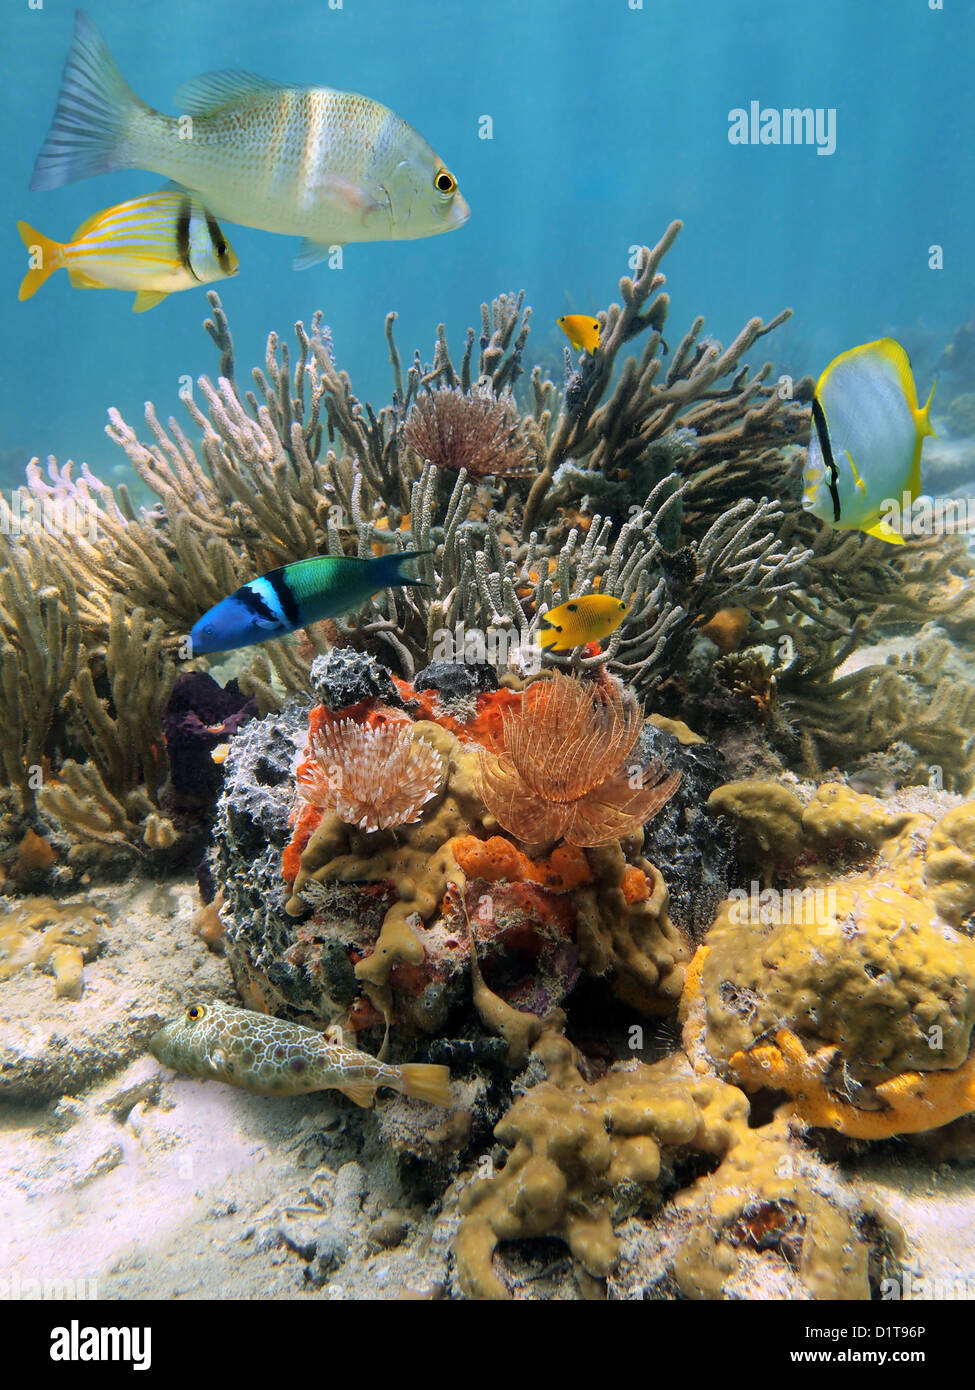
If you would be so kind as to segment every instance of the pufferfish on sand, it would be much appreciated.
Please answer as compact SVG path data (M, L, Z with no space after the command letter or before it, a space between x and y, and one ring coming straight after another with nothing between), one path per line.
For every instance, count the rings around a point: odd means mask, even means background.
M196 191L214 215L246 226L306 238L294 265L300 270L330 256L334 245L365 241L412 239L449 231L465 223L470 211L452 174L424 139L393 111L368 97L324 87L284 86L249 72L227 70L208 73L182 85L175 94L176 116L166 116L139 99L125 81L95 23L79 9L51 131L36 161L30 189L52 189L82 178L121 169L152 170Z
M138 314L152 308L171 293L236 275L240 261L216 220L199 199L183 190L161 190L97 212L80 225L70 242L58 243L22 221L17 222L19 234L31 253L32 266L21 283L18 298L22 301L31 297L55 270L66 268L72 287L84 289L110 288L136 291L132 310Z
M450 1103L448 1067L424 1063L389 1065L369 1054L357 1051L312 1029L214 1000L193 1003L150 1038L149 1049L158 1061L184 1075L221 1081L260 1095L296 1095L334 1088L362 1107L371 1107L377 1088L384 1087L446 1108Z
M566 652L591 641L600 641L617 629L629 612L629 605L611 595L591 594L567 601L542 615L543 622L550 625L539 632L539 646L556 652Z
M817 383L812 407L813 427L803 479L802 507L838 529L855 529L894 544L904 544L904 539L892 528L886 515L894 505L901 508L921 494L920 462L924 437L934 434L929 415L934 387L923 407L919 407L911 365L904 347L887 337L846 351L829 364Z

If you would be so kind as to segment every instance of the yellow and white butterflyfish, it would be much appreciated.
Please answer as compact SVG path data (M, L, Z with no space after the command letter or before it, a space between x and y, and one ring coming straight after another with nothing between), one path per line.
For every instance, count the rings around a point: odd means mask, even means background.
M888 517L893 510L915 500L921 493L920 462L924 437L934 434L929 415L934 388L921 408L907 351L894 339L884 338L846 351L831 362L817 382L812 409L813 427L803 479L803 507L835 528L859 530L894 544L904 544L903 537L891 526Z
M183 189L167 189L128 201L93 214L77 230L70 242L58 243L21 220L16 226L30 252L31 267L21 283L18 299L28 300L55 270L64 267L74 288L110 288L135 291L134 313L152 308L170 293L237 274L239 260L213 216L196 197Z

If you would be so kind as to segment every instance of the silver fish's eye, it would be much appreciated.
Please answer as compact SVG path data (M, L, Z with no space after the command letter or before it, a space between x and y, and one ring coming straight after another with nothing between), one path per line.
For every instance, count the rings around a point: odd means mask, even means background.
M451 173L446 168L442 167L436 171L434 178L434 185L441 194L448 195L454 193L457 188L457 182Z

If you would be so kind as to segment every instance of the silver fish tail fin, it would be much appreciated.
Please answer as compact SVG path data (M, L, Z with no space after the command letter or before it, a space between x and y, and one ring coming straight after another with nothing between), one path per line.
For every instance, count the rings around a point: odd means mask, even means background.
M73 181L113 170L134 167L126 149L128 132L133 115L152 111L132 91L121 74L98 28L84 11L77 10L74 37L63 72L56 113L46 140L36 162L30 184L31 191L53 189Z
M405 551L388 553L376 558L377 573L381 576L382 587L413 586L429 586L427 581L418 577L403 567L410 561L434 553L430 549L419 551Z

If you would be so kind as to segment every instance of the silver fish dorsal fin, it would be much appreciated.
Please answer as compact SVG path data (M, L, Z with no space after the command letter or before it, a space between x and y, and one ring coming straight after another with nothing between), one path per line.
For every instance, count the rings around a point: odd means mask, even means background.
M179 113L200 116L209 115L226 106L245 102L258 97L280 92L281 85L252 72L229 70L218 70L201 75L182 84L174 93L174 102Z

